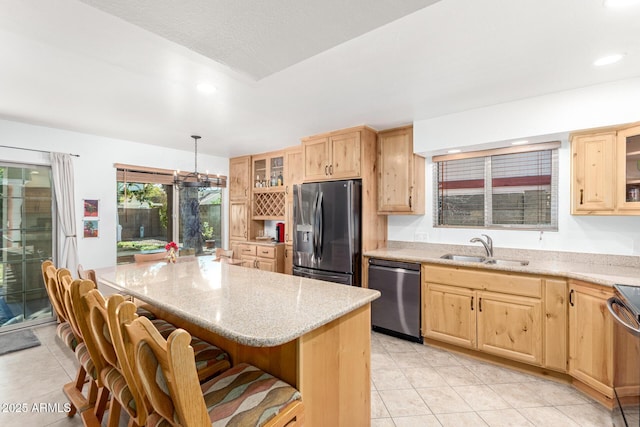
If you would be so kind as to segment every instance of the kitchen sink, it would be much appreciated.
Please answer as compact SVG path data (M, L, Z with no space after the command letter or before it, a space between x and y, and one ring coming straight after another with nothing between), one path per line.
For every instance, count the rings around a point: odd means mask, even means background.
M525 266L529 264L529 261L525 260L515 260L495 259L489 259L483 262L486 264L498 265L509 266Z
M482 256L463 255L453 254L445 254L440 257L441 259L445 259L464 262L473 262L482 263L490 265L515 266L525 266L529 264L529 261L525 260L512 260L489 258Z
M487 258L482 256L480 256L458 255L456 254L446 254L440 257L442 259L446 259L458 261L469 262L477 262L482 263L483 261L484 263Z

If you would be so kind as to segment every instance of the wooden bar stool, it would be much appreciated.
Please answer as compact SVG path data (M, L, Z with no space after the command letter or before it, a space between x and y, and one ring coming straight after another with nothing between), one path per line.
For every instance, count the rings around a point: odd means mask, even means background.
M253 366L243 363L237 365L202 385L198 382L193 349L189 344L191 339L189 333L181 329L172 332L166 341L149 320L141 317L134 318L134 305L125 301L116 308L116 316L123 334L133 347L135 356L132 362L139 376L146 396L154 411L147 422L164 425L196 427L216 425L225 426L301 426L304 418L304 409L299 392L293 387Z

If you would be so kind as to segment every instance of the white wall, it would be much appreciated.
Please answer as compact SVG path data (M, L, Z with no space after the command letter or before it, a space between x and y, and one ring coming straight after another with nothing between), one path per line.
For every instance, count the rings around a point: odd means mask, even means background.
M80 262L86 268L97 268L115 265L116 259L116 224L117 218L116 171L113 165L117 163L190 171L194 168L194 151L171 150L129 141L114 139L9 121L0 120L0 145L77 154L81 157L73 157L75 180L75 199ZM100 238L82 239L82 199L99 199L99 224ZM21 150L0 148L0 161L7 161L37 164L50 164L49 155ZM228 159L198 153L198 166L199 170L228 175ZM223 209L223 241L227 242L228 211ZM228 204L228 192L224 191L224 204ZM189 136L185 135L185 143L189 141Z
M426 185L426 215L417 217L409 216L389 216L388 235L389 240L410 241L426 241L435 243L468 244L470 239L484 232L494 238L494 245L498 247L568 251L625 255L640 255L640 217L587 217L570 215L570 149L567 132L575 130L640 121L640 109L637 104L640 97L640 82L639 78L533 98L416 122L414 124L414 150L427 156ZM452 147L459 147L540 136L549 134L562 134L562 145L559 152L559 228L557 232L519 231L433 228L433 198L431 153Z

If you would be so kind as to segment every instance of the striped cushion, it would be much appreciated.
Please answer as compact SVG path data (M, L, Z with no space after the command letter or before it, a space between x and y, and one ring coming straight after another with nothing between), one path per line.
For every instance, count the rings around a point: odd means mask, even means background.
M205 378L219 372L215 365L224 360L229 360L229 356L226 352L214 345L200 339L198 337L192 336L190 344L193 348L194 352L197 370L200 378L203 378L201 374L206 371ZM162 319L154 319L152 322L163 338L167 339L170 334L177 329L176 326ZM210 368L212 372L207 372Z
M137 411L135 401L125 379L117 369L110 367L101 372L102 379L107 388L121 404L131 417L137 417Z
M76 357L85 370L93 379L97 379L97 375L95 367L91 358L90 357L89 352L85 344L86 343L79 343L76 347L75 351Z
M153 413L148 416L145 426L146 427L171 427L171 423L170 423L165 419L156 413Z
M62 341L65 345L74 352L78 344L77 340L74 334L70 324L67 322L63 322L58 325L56 330L56 334Z
M157 318L156 317L153 313L146 309L142 307L138 307L136 311L137 315L140 316L148 318L149 320L153 320Z
M241 363L202 385L206 405L213 426L262 426L293 401L301 399L300 393L293 387L251 365Z

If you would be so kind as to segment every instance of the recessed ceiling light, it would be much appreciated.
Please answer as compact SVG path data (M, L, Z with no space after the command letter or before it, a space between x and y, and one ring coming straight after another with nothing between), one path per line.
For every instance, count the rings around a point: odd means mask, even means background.
M514 145L524 145L528 143L528 140L518 140L520 141L515 141L510 144Z
M625 54L614 54L603 57L602 57L597 60L592 64L595 66L603 66L615 63L619 61L624 58Z
M607 7L613 8L624 7L629 6L637 4L640 4L640 0L605 0L603 4Z
M199 83L196 87L199 92L206 94L210 94L215 92L216 90L215 86L209 83L203 82Z
M459 153L462 151L459 149L451 149L453 150L448 150L448 153L451 154Z

